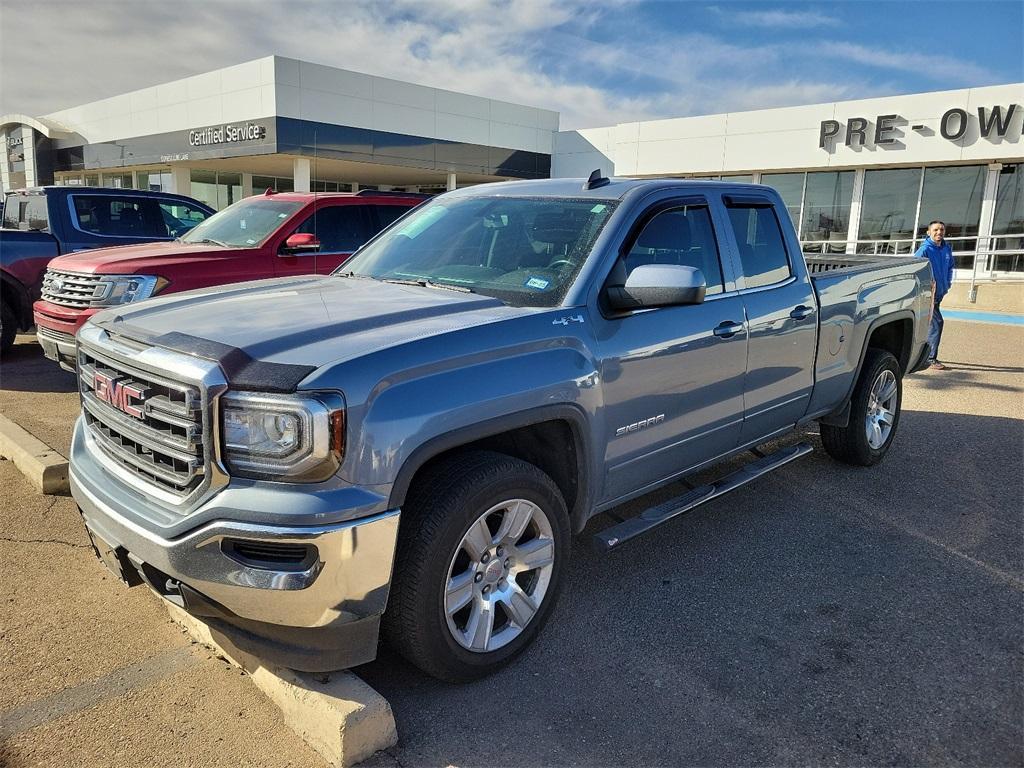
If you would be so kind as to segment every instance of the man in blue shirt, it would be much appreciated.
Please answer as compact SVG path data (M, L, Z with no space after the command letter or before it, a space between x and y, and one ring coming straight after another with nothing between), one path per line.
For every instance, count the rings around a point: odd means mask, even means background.
M935 285L934 302L931 324L928 336L930 369L943 370L947 368L938 360L937 356L943 328L943 320L940 309L940 303L950 288L953 279L954 263L951 246L944 240L945 226L943 222L935 220L928 225L927 236L914 255L920 258L926 258L930 261Z

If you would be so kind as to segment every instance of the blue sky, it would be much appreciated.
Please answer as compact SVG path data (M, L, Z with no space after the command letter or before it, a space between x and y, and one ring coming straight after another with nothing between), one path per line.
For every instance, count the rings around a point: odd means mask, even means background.
M328 2L313 0L193 0L122 2L111 0L56 0L27 4L20 0L0 0L0 111L39 114L274 53L391 77L560 110L563 128L598 126L629 120L690 115L1024 81L1024 2L843 2L821 3L556 0L390 0L386 2Z

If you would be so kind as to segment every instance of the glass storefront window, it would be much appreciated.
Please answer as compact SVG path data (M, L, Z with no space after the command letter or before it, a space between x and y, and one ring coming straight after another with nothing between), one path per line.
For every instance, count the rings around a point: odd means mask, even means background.
M803 207L800 220L800 237L808 243L807 249L814 252L844 252L849 228L853 189L854 171L841 171L837 172L811 172L806 175Z
M801 204L803 196L804 181L805 173L786 173L784 174L762 174L761 183L775 189L781 196L795 227L799 227L801 218Z
M193 169L191 173L191 196L206 203L215 209L220 210L242 198L241 173L230 173Z
M858 244L857 253L912 253L915 230L915 217L920 189L922 168L866 171L859 232L859 238L862 242Z
M722 176L721 179L723 182L738 183L753 183L753 178L752 174L741 174L743 175Z
M985 165L952 167L934 167L925 169L917 229L917 243L924 238L930 221L941 220L946 224L946 237L951 239L950 244L954 251L974 251L977 245L982 199L985 180ZM958 258L958 268L970 268L973 258L973 253L962 259ZM956 238L971 237L965 241Z
M87 186L99 186L99 174L92 174L86 173L84 176L84 184Z
M993 238L992 245L993 250L1007 253L998 253L993 256L992 269L997 271L1024 272L1024 164L1005 164L999 174L992 229Z
M103 186L121 189L129 189L133 187L132 173L103 173Z
M172 185L171 172L161 170L159 171L138 171L137 176L139 189L153 191L170 191Z
M262 194L268 188L278 192L289 192L294 191L293 183L292 179L288 178L264 176L258 176L254 175L252 184L254 194Z

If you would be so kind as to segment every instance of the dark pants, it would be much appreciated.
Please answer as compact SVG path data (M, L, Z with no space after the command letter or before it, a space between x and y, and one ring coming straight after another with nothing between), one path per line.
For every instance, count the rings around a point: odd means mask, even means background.
M929 354L929 362L933 362L937 360L938 350L941 338L944 322L940 309L940 301L935 301L927 341L930 349Z

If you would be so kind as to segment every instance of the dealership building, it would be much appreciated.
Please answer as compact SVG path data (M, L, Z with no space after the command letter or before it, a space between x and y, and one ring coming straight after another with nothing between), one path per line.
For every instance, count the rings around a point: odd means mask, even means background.
M560 131L558 112L273 56L40 116L14 114L0 117L0 137L6 150L0 173L3 189L54 183L158 189L189 194L218 208L263 189L341 191L366 188L433 192L497 180L587 176L595 168L622 177L721 178L770 184L782 194L807 251L909 254L931 219L943 219L955 249L961 290L1024 278L1024 83L775 109L625 123L597 128ZM1020 303L1021 284L1009 286Z

